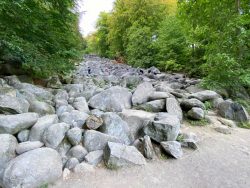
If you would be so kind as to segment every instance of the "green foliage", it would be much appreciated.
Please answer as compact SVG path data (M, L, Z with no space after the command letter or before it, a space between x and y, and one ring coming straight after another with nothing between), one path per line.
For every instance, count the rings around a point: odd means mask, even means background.
M245 129L250 129L250 122L246 122L248 123L240 123L238 126Z
M22 1L6 0L2 0L0 4L0 60L7 63L14 60L18 60L28 72L38 77L46 77L55 73L63 74L69 71L73 66L73 62L77 60L80 56L80 50L83 46L81 37L78 31L78 24L77 15L72 11L75 5L75 2L70 0L54 1L54 0L43 1L37 0L39 1L26 0Z
M203 71L201 75L206 76L203 85L209 88L232 88L237 89L238 86L250 86L250 67L249 42L250 38L249 27L250 22L249 1L245 0L228 1L226 0L217 1L209 0L202 0L198 1L181 1L179 5L180 9L180 17L191 26L189 29L189 38L194 44L194 55L199 49L202 53L194 57L200 59L199 65Z
M211 102L209 101L207 101L204 103L205 107L206 112L207 111L212 109L213 107Z
M154 45L157 50L157 54L156 57L158 61L158 65L162 70L167 71L178 71L185 70L183 69L187 66L184 66L189 64L190 58L190 50L188 42L186 38L184 30L181 22L176 17L172 16L167 16L164 21L160 24L160 27L158 31L158 37Z
M195 126L205 126L209 124L208 120L204 119L200 120L192 120L188 119L187 121L190 125Z
M109 24L110 14L108 13L102 12L101 14L100 12L99 18L97 22L96 29L97 27L97 32L95 33L96 37L96 50L97 54L98 54L103 57L111 57L110 46L108 41L108 37L107 37L109 33Z
M128 63L133 66L138 67L149 67L153 65L154 59L154 50L152 44L152 33L150 27L144 26L145 27L140 26L136 21L130 28L128 32L128 44L126 48L126 58Z
M39 187L40 188L48 188L49 185L47 184L45 184Z

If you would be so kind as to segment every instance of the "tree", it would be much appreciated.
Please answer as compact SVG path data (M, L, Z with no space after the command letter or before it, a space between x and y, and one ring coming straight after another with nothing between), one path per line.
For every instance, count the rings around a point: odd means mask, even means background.
M180 2L180 12L181 18L187 22L190 26L190 37L193 41L194 52L203 48L203 53L200 54L203 60L201 67L205 76L204 81L204 85L208 87L223 87L236 89L242 86L250 86L250 74L249 65L250 61L249 56L249 26L250 22L249 11L249 2L246 0L227 1L227 0L216 1L208 0L203 0L197 1L192 0L188 1L184 1Z
M110 48L112 53L117 56L123 56L127 59L126 55L128 51L132 51L127 49L127 47L131 41L131 31L130 27L134 27L135 22L138 30L147 28L146 27L150 29L150 32L146 32L151 36L146 36L147 38L151 38L157 30L159 24L162 20L164 15L166 14L165 9L166 7L158 0L117 0L114 5L113 11L111 12L110 23L109 29L110 29L108 37L109 38ZM138 48L142 50L143 46L142 47L138 46Z
M29 73L31 72L34 76L45 77L57 73L61 74L66 72L73 67L73 62L79 57L82 46L82 38L78 30L78 19L77 15L73 10L75 6L75 2L71 0L63 0L59 1L51 0L46 1L38 0L1 0L0 5L0 61L8 63L14 59L18 59L18 61L22 62L23 68L27 69Z
M164 21L160 24L160 27L158 31L158 37L154 45L157 52L156 57L157 63L158 61L158 66L164 71L188 71L189 67L190 59L190 45L187 40L186 34L182 25L182 24L178 18L174 16L167 16Z
M110 13L102 12L101 12L98 19L96 27L97 28L96 37L96 50L99 55L103 57L111 57L110 51L110 47L108 39L109 31L109 21Z
M154 61L154 50L152 42L153 41L152 36L152 32L150 28L146 26L142 27L136 22L129 28L128 35L128 44L126 48L126 58L129 64L135 67L149 67L153 65Z

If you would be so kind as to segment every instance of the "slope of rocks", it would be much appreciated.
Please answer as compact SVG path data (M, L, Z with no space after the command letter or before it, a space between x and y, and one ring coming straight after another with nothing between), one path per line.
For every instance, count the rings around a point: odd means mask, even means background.
M249 116L244 107L229 99L223 99L216 91L204 90L198 87L200 80L188 78L181 74L171 74L161 73L155 66L148 69L138 69L94 56L87 56L84 62L78 65L72 76L63 78L54 77L47 81L47 87L36 86L28 79L16 76L8 76L0 78L0 187L39 187L45 184L53 182L62 176L68 174L70 170L76 173L91 173L96 165L102 162L109 168L118 168L126 166L145 165L147 160L153 159L159 151L174 158L179 158L183 156L182 147L197 149L197 137L191 133L185 133L181 131L182 125L187 119L194 121L221 121L221 126L214 128L219 132L230 135L231 127L236 126L238 122L249 122ZM207 113L206 104L212 104L213 112Z

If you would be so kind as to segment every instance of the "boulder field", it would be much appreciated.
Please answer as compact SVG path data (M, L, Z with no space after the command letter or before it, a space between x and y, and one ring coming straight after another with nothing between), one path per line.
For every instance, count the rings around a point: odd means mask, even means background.
M182 74L174 74L162 73L156 68L143 69L135 68L106 59L93 56L86 56L84 61L77 66L75 71L67 79L54 77L47 81L47 87L37 86L31 82L27 83L15 75L2 77L0 79L0 187L7 188L19 187L26 188L40 187L53 182L69 173L92 173L101 162L111 169L146 165L147 161L156 158L159 152L177 160L183 156L183 148L197 149L199 140L195 134L182 132L182 127L187 122L205 122L212 124L215 119L221 122L221 126L214 128L218 133L230 134L238 123L244 123L249 121L249 116L244 107L230 99L225 99L215 91L201 89L199 86L200 80L189 78Z

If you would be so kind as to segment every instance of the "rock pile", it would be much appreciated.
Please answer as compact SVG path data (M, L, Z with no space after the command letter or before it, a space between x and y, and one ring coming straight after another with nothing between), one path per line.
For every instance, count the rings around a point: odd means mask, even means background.
M93 171L94 167L103 161L108 168L117 168L121 167L147 164L145 159L153 159L155 155L154 146L161 146L163 152L174 158L179 158L183 155L182 147L197 149L197 137L192 134L181 134L180 130L184 119L188 118L198 121L205 118L206 111L205 102L216 103L215 108L222 117L241 122L249 121L249 116L244 107L230 100L225 100L215 92L198 88L199 80L188 78L181 74L170 74L162 73L154 67L146 70L133 68L122 64L117 64L109 60L91 56L78 66L73 76L66 81L53 78L48 81L47 89L30 83L21 82L17 76L7 76L0 79L0 186L7 187L38 187L52 182L61 177L64 169L66 169L64 174L68 173L68 169L80 174ZM182 139L177 139L179 135Z

